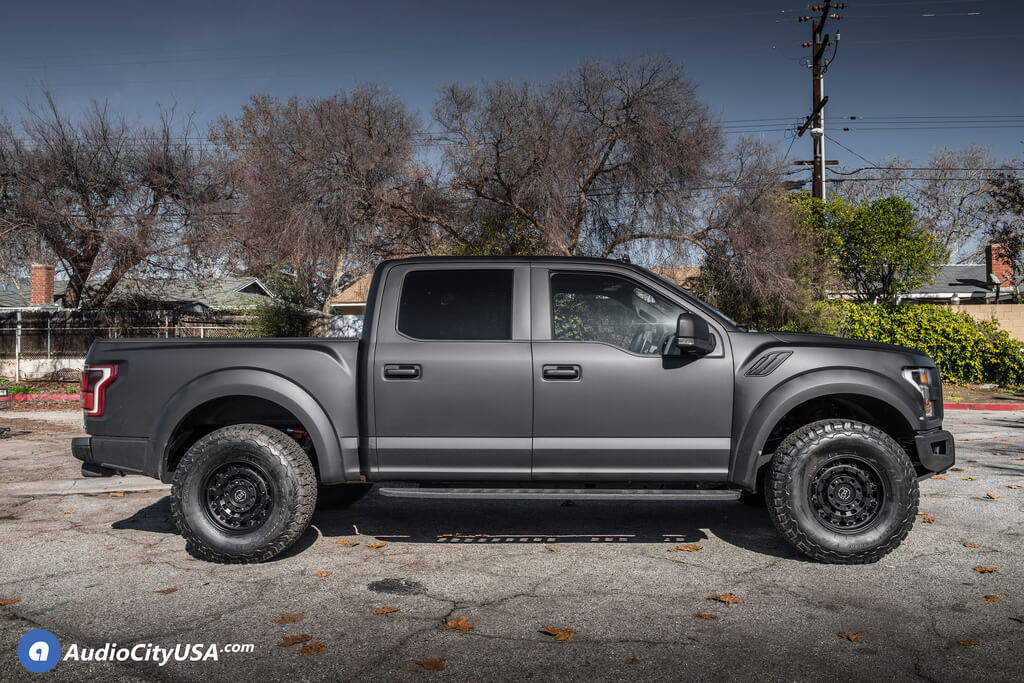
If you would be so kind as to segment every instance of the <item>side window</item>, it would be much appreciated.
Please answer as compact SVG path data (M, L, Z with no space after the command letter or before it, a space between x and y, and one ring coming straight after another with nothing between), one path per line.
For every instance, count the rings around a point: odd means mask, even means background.
M431 340L511 340L512 315L513 271L503 269L459 270L423 270L409 272L404 279L398 313L398 331L415 339Z
M604 342L634 353L646 355L660 355L669 336L673 334L678 316L685 309L629 279L611 274L577 272L557 272L551 275L552 339Z

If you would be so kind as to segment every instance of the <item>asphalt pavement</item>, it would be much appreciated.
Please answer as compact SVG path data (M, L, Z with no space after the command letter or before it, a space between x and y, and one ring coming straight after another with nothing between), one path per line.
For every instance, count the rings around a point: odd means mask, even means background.
M739 503L635 502L458 502L387 499L373 492L347 511L318 513L304 538L282 557L262 565L220 566L193 558L174 529L166 491L125 492L127 477L91 494L24 493L25 484L58 487L75 465L62 446L77 429L73 419L32 414L0 450L0 680L111 680L475 680L845 680L1020 680L1024 654L1024 547L1021 542L1024 484L1024 412L947 412L946 426L957 436L958 470L921 484L921 515L905 544L873 566L839 566L814 563L796 554L774 530L764 510ZM33 627L55 633L64 651L135 652L151 661L60 661L49 674L29 674L18 661L17 642ZM198 661L158 662L159 649L201 644ZM731 605L708 596L738 596Z

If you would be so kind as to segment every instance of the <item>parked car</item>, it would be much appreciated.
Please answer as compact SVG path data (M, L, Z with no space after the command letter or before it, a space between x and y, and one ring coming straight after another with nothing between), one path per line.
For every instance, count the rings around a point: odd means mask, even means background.
M915 522L919 481L954 464L954 438L943 429L940 374L929 356L911 349L829 336L749 331L675 285L628 263L582 258L417 258L383 262L374 272L361 339L101 340L92 344L83 376L83 406L88 437L73 439L73 451L89 477L130 471L172 483L171 504L177 526L197 555L217 562L255 562L273 558L304 534L317 505L339 507L355 501L375 482L415 482L419 486L379 486L381 496L447 499L762 500L778 531L803 554L828 563L873 563L899 545Z

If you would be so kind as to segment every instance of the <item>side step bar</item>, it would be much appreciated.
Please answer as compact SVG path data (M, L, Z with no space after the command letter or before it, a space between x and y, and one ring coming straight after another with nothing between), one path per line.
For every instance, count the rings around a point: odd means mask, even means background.
M588 489L508 488L437 488L404 487L400 488L378 488L380 495L399 498L434 499L545 500L657 500L661 501L674 500L712 500L716 501L737 500L740 496L740 490L716 489Z

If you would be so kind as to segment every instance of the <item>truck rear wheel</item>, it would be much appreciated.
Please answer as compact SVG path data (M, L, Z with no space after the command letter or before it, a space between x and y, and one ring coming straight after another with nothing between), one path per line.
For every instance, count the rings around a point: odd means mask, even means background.
M211 561L225 563L253 563L271 559L295 543L307 529L316 504L317 486L314 468L303 450L294 440L278 430L261 425L244 424L225 427L208 434L190 448L175 470L171 493L172 513L178 529L196 556Z
M919 493L913 464L898 443L877 428L853 420L831 419L808 424L787 437L776 452L769 467L766 495L767 507L777 529L793 546L809 557L826 563L855 564L875 562L896 548L908 534L914 522L918 505Z

